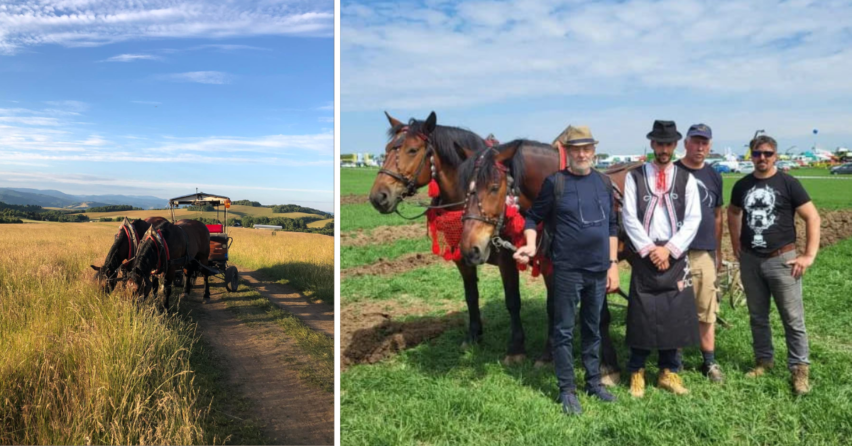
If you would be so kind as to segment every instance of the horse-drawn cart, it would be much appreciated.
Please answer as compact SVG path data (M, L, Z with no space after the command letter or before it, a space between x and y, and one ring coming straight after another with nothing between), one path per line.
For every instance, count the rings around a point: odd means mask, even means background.
M169 204L172 222L175 222L175 209L182 205L205 206L213 206L216 210L216 224L205 224L210 232L210 252L207 266L201 265L208 275L219 276L224 280L226 289L231 292L238 290L239 276L236 266L228 266L229 254L229 249L233 242L233 238L228 235L228 210L231 205L231 201L228 197L200 192L196 193L170 199ZM224 206L224 217L219 220L219 206Z

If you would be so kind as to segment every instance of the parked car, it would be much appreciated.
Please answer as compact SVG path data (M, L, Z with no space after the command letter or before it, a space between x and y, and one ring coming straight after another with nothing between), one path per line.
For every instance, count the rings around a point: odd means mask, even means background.
M744 161L739 163L739 172L745 174L749 174L754 172L754 166L753 162L749 161Z
M835 166L830 169L830 174L834 175L841 174L852 174L852 163L846 163L841 165Z
M794 168L794 166L798 167L796 164L788 161L778 161L775 165L778 169L782 171L787 172Z
M716 162L712 164L711 165L715 171L721 174L724 173L730 173L732 172L731 168L727 165L719 162Z

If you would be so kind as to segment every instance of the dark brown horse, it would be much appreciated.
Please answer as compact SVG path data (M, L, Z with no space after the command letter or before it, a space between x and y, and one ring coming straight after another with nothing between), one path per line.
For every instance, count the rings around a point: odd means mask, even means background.
M189 279L195 271L204 275L204 299L210 299L208 275L197 264L207 266L210 249L210 234L205 224L195 220L183 219L173 224L167 221L151 227L147 231L131 268L129 286L135 296L146 298L151 289L150 276L164 274L164 295L163 310L168 311L172 285L176 270L182 269L186 278L184 282L184 297L189 295L192 283ZM156 298L156 289L153 290Z
M464 195L457 186L458 168L466 155L455 148L454 144L476 150L486 148L485 143L481 137L470 131L454 127L436 125L436 116L433 111L425 121L412 120L406 125L386 114L391 126L389 132L390 140L386 147L386 155L382 168L376 178L370 193L370 201L378 211L385 214L392 213L403 199L414 194L434 178L439 186L440 196L433 200L433 206L447 206L445 210L462 210ZM504 363L508 364L521 361L526 357L525 338L520 316L521 305L519 283L519 274L511 254L507 252L496 253L487 262L496 265L500 268L503 283L506 306L510 315L511 334ZM465 298L469 314L469 331L463 346L480 342L483 332L479 306L479 295L476 267L460 260L455 262L464 282Z
M143 220L138 219L131 222L125 217L115 236L115 240L106 257L103 266L89 265L97 272L95 277L102 291L108 294L113 291L124 269L121 265L128 265L125 261L129 262L133 260L138 250L142 237L148 230L150 226L159 224L168 221L164 218L158 216L147 218ZM156 289L159 285L154 277Z
M530 208L546 178L560 169L560 153L550 145L526 140L516 140L491 149L482 149L475 153L465 148L459 148L467 154L467 159L460 168L460 184L465 187L466 203L461 243L462 256L471 264L481 264L485 258L492 256L494 251L510 251L495 248L494 238L501 234L508 197L516 197L522 215ZM610 383L617 381L618 366L616 353L609 331L611 316L605 299L601 315L602 357L601 372L605 382ZM550 361L552 357L550 335L553 323L552 278L550 274L543 274L547 291L548 330L547 340L541 361ZM613 183L613 192L617 203L616 208L620 210L620 199L627 170L642 163L618 167L607 172ZM620 248L619 258L624 258Z

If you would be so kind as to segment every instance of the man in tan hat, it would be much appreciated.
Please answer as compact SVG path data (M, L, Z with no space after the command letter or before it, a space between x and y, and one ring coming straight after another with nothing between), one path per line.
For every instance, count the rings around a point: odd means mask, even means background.
M586 393L608 403L616 399L601 384L599 349L601 344L600 323L601 311L607 291L614 291L618 287L617 250L617 223L612 196L612 187L608 178L592 168L597 141L592 136L588 127L568 127L557 142L565 147L567 154L567 168L551 175L546 179L533 205L526 215L525 231L526 245L518 249L515 255L517 261L525 263L536 254L537 224L543 220L552 236L550 256L553 267L553 355L563 411L568 414L579 414L582 410L575 391L572 347L577 305L580 304L582 359L586 374Z

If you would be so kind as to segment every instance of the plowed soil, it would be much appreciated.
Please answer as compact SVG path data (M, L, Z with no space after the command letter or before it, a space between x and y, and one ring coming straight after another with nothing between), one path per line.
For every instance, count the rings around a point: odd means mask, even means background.
M392 226L382 226L374 228L370 230L357 230L341 234L341 246L365 246L377 244L389 244L401 239L409 239L426 236L426 225L422 223L415 223L415 224Z
M394 320L410 315L424 314L435 309L427 306L414 306L404 307L394 302L359 302L341 307L341 369L346 370L349 366L362 363L373 364L400 352L436 338L449 328L461 326L465 323L463 316L459 311L448 311L442 316L429 316L407 321Z
M429 253L410 253L392 260L379 259L376 263L345 269L341 271L341 280L349 277L353 277L365 275L378 275L383 276L403 273L410 270L428 266L446 261L442 257Z

